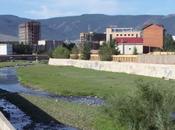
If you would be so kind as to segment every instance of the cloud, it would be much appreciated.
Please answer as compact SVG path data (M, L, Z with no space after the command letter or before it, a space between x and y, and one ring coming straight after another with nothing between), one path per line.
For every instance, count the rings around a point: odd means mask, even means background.
M102 13L109 14L115 14L119 11L119 7L118 0L87 0L89 1L79 0L43 0L41 5L38 1L37 4L39 6L36 6L30 10L26 12L26 14L32 17L37 18L46 18L53 17L64 16L77 15L89 13L87 14L96 13L104 14Z

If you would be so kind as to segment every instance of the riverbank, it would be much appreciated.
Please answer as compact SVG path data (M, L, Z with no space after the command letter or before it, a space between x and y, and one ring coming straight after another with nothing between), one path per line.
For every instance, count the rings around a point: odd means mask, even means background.
M67 96L97 96L109 101L112 95L116 95L119 97L122 95L126 95L131 94L135 92L138 80L142 80L145 83L153 82L160 85L157 86L161 88L168 86L173 86L175 83L174 81L166 81L161 79L155 78L146 77L142 76L130 75L122 73L102 72L93 70L76 68L74 67L57 67L45 65L38 65L30 66L23 68L19 68L17 69L21 83L28 86L55 94ZM65 102L60 104L60 101L52 100L45 100L44 98L34 97L24 97L34 103L42 109L60 121L66 124L80 128L86 130L124 130L117 124L113 120L104 110L105 106L91 106Z
M8 61L10 62L0 62L0 68L7 67L12 67L19 66L23 66L29 64L34 64L32 62L28 61L13 61L15 62L11 61L12 62Z

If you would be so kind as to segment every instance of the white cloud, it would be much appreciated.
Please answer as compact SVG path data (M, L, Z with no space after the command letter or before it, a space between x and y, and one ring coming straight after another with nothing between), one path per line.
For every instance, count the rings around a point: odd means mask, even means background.
M91 13L110 14L117 14L118 10L119 12L119 5L118 0L86 0L88 1L80 0L43 0L41 3L37 2L38 6L36 6L31 10L30 10L25 13L31 16L31 17L38 18L45 18L63 16L78 15L87 13L91 14Z

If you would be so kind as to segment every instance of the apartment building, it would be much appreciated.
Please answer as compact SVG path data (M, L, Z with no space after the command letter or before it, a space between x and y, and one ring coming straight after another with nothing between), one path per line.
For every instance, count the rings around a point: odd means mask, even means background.
M162 49L163 47L164 42L165 30L163 25L155 24L150 24L146 26L142 29L143 33L143 38L144 52L147 53L152 51L157 48L158 48Z
M107 42L115 39L119 37L119 38L122 37L142 37L141 31L133 29L134 28L120 28L113 26L109 26L111 27L106 28L106 40Z
M99 48L100 44L100 42L102 42L106 41L106 34L102 33L88 32L84 32L80 33L80 43L84 43L87 42L91 43L92 49L97 50Z
M41 35L40 28L40 23L35 21L30 21L19 25L19 42L22 44L28 44L26 45L31 44L37 44L40 39Z
M117 49L118 48L120 52L120 54L126 55L130 55L134 54L134 50L136 49L138 54L142 54L143 52L143 38L133 37L122 37L120 38L116 38Z

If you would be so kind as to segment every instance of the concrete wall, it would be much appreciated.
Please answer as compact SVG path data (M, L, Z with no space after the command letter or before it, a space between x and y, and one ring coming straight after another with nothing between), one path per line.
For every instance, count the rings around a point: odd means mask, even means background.
M0 111L0 130L15 130L15 129L10 123L4 116Z
M175 64L175 55L139 55L138 58L138 62L141 63L145 63L160 64Z
M133 63L124 63L116 62L98 61L86 61L80 60L62 59L50 59L49 61L49 65L64 66L72 66L76 67L92 69L104 71L118 72L122 72L130 74L142 75L147 76L154 77L171 79L175 79L175 65L171 65L153 64Z

